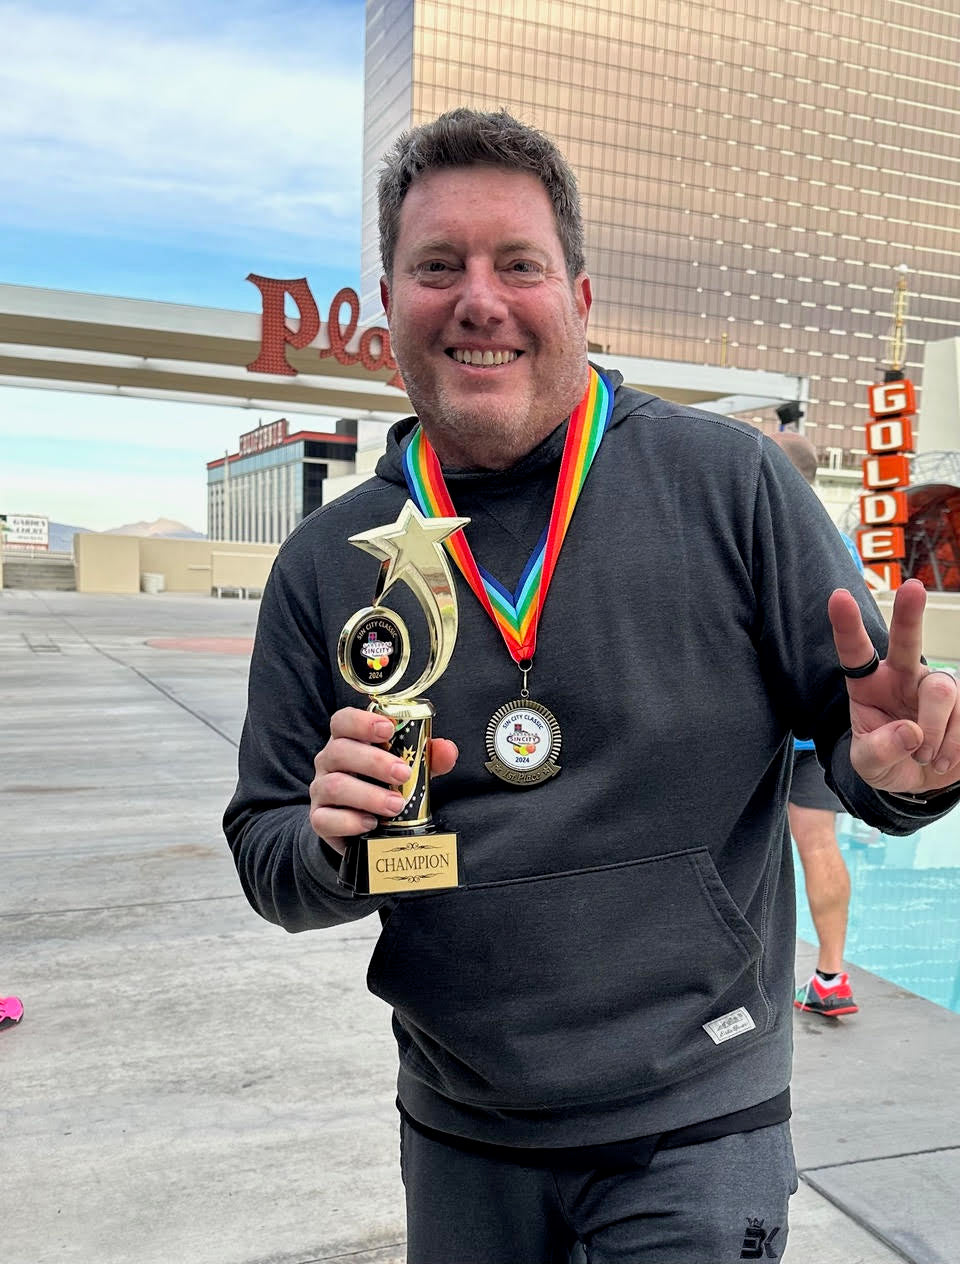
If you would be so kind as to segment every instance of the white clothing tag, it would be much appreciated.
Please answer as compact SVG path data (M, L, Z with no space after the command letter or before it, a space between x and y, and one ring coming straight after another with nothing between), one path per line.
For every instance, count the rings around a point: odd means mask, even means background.
M755 1028L754 1021L745 1007L741 1007L736 1010L703 1024L703 1028L714 1042L718 1045L728 1040L743 1034Z

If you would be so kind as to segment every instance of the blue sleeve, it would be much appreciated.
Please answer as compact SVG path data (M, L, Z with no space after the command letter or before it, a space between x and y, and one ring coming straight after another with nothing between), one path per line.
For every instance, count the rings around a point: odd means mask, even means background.
M856 543L847 535L843 532L839 532L860 572L864 572L863 562L858 551Z

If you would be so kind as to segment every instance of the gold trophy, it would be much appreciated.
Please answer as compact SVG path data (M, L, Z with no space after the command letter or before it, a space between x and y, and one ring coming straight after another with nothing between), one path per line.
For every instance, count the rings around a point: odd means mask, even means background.
M411 773L403 785L390 787L403 795L405 805L395 817L382 821L379 829L348 843L339 872L339 885L358 895L386 893L400 894L459 885L457 834L437 832L430 810L430 740L435 709L427 699L416 696L438 680L450 662L459 623L454 580L442 541L471 521L464 517L425 518L410 499L406 501L396 522L349 537L350 542L381 561L373 605L358 610L346 623L339 638L338 661L342 677L355 689L371 698L368 709L389 718L395 726L389 752L407 764ZM413 592L425 614L430 640L427 663L419 678L407 689L394 692L410 661L410 637L402 618L382 602L393 585L402 579Z

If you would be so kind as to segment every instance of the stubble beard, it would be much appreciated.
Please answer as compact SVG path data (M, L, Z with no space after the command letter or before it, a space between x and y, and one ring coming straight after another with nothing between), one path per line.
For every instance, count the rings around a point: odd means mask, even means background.
M580 401L585 387L588 364L585 349L581 354L565 357L544 390L537 392L530 388L523 397L511 402L479 397L474 401L452 398L440 381L426 387L415 368L412 376L403 373L405 388L423 427L443 466L467 469L507 469L528 454L564 421Z

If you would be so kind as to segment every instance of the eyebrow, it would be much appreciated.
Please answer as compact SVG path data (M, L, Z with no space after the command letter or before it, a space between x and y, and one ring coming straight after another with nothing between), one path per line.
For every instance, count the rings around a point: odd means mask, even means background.
M497 254L507 254L519 252L535 254L545 258L548 252L542 247L531 241L523 239L518 239L503 243L497 247ZM458 252L458 248L451 240L438 237L419 244L416 249L416 255L421 256L432 253Z
M504 243L499 249L503 253L515 253L515 252L536 254L542 256L546 256L547 252L544 248L531 241L522 239Z
M416 254L421 255L435 252L454 251L455 249L453 243L447 239L439 238L435 238L419 244L416 248Z

